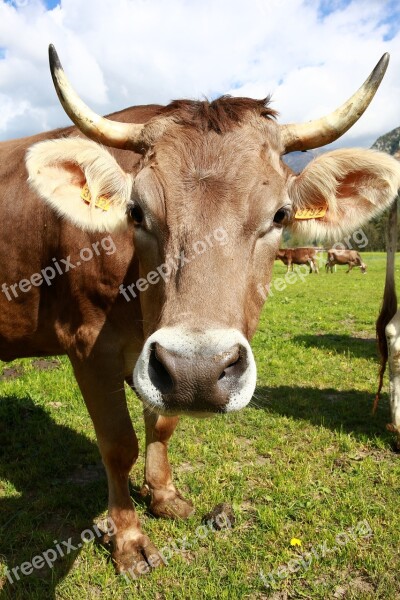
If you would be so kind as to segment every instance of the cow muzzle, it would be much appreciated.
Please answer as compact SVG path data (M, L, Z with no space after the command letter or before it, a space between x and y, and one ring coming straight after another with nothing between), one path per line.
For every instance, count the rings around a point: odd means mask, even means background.
M152 334L145 343L134 370L134 381L136 389L146 408L164 415L189 414L199 416L236 411L246 406L251 399L256 385L256 368L252 351L246 339L237 329L211 329L199 332L176 327L164 327Z

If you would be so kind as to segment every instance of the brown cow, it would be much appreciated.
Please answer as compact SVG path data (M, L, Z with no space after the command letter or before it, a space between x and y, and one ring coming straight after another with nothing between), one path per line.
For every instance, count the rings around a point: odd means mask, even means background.
M146 430L145 493L149 494L154 515L187 518L193 507L174 486L166 448L180 414L207 415L237 411L250 401L256 384L256 368L249 341L255 332L263 302L258 286L268 287L283 227L311 239L350 232L391 203L400 185L400 166L391 156L366 150L336 150L319 156L297 177L281 160L282 153L317 147L334 141L358 119L372 98L385 72L388 58L385 54L361 89L333 114L304 124L279 125L267 101L225 97L212 102L176 101L168 106L132 107L105 119L92 112L71 89L53 48L50 53L53 78L62 104L77 126L6 143L0 146L1 215L0 262L0 359L9 361L21 356L67 354L93 421L109 484L109 513L114 522L113 559L119 571L135 570L145 557L152 566L157 563L156 549L142 531L128 490L128 475L138 455L138 444L126 406L124 380L132 381L144 407ZM326 215L300 220L297 210L319 211L324 202Z
M310 247L305 247L301 248L294 248L278 249L276 256L276 260L281 260L287 267L287 272L293 270L293 264L299 265L308 264L310 268L310 273L314 272L318 274L319 271L317 261L317 254L320 250L318 248Z
M360 255L356 250L336 249L333 248L329 250L328 249L327 260L325 267L326 271L333 273L333 269L335 265L348 265L348 270L345 272L348 273L355 267L360 267L361 272L366 275L367 266L362 260Z

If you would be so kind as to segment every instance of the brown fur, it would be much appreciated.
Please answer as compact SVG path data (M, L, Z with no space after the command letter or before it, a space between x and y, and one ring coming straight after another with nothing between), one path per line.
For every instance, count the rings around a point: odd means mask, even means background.
M229 131L234 127L243 122L247 117L249 112L254 113L256 116L269 119L276 117L278 113L269 106L270 100L269 96L262 100L257 100L249 98L237 97L233 97L226 95L212 101L174 100L159 113L163 116L171 116L179 124L186 126L194 127L203 131L212 130L218 133L223 134Z

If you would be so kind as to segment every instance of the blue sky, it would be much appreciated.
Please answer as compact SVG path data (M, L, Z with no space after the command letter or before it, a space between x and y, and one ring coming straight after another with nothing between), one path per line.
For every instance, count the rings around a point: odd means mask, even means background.
M384 19L380 22L388 26L388 33L384 37L384 41L390 41L400 30L400 4L398 0L391 0L388 4L388 10L387 14Z
M61 4L61 0L41 0L44 5L47 9L52 9L56 6L60 4ZM13 6L18 7L16 8L26 6L27 3L26 0L5 0L5 2Z
M98 112L106 114L133 104L164 103L178 97L213 97L225 93L261 98L272 92L273 106L279 111L281 122L305 121L329 112L351 95L364 80L384 52L391 52L391 62L383 83L367 113L340 141L346 145L369 145L378 136L400 125L400 117L397 99L400 95L400 2L392 0L246 0L105 0L0 0L0 139L22 136L69 123L55 95L48 69L47 50L49 42L56 45L67 74L83 99Z
M335 12L344 10L346 8L351 4L351 0L320 0L318 7L318 14L321 19L323 19Z

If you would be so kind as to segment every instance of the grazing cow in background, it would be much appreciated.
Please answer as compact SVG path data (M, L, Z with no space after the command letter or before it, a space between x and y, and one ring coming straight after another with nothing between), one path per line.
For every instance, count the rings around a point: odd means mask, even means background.
M318 274L317 253L321 251L320 249L312 247L305 247L301 248L296 248L278 249L276 256L276 260L281 260L287 267L287 272L293 270L293 264L299 265L308 264L310 268L310 273L314 272Z
M353 250L339 249L328 249L327 261L325 267L326 271L333 273L333 269L335 265L348 265L348 270L345 272L348 273L355 267L360 267L362 273L366 275L367 266L362 260L360 255L357 251Z
M49 51L53 79L62 105L77 126L0 144L0 286L0 360L10 360L22 356L68 354L93 422L109 485L109 514L115 526L111 539L116 570L134 572L145 559L153 567L160 555L142 530L129 493L128 476L138 454L138 444L127 409L123 380L132 383L144 406L146 437L145 479L143 492L150 496L150 510L157 516L185 518L194 510L173 483L166 447L181 414L197 416L227 413L241 409L250 401L256 384L256 367L249 343L256 329L263 302L258 286L268 287L284 227L309 239L347 234L391 204L400 185L400 164L387 154L361 149L340 149L320 155L297 176L280 160L283 153L314 148L333 142L353 125L368 106L386 70L389 58L385 54L361 88L344 104L328 116L302 124L279 125L267 101L226 97L212 101L175 101L167 106L131 107L104 119L89 109L70 86L53 47Z

